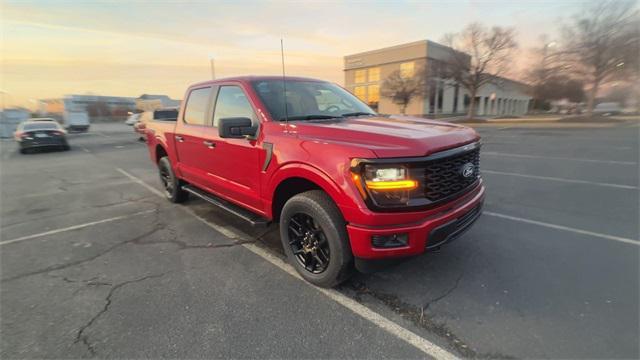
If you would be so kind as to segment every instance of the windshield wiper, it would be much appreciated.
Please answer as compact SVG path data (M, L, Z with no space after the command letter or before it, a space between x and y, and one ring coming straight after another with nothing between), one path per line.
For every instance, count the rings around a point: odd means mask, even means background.
M318 114L316 115L309 115L293 116L289 116L287 119L283 118L279 119L279 121L292 120L304 120L325 119L329 119L340 118L341 116L337 115L339 116L323 115Z
M342 117L357 116L369 115L370 116L374 116L376 115L371 113L365 112L350 112L352 113L347 113L341 114Z

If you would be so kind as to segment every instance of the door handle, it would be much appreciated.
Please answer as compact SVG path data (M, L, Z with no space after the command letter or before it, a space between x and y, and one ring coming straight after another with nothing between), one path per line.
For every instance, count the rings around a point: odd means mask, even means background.
M184 138L181 136L176 135L175 138L178 142L184 142Z
M216 145L214 142L210 141L203 141L203 144L209 148L212 149L214 149Z

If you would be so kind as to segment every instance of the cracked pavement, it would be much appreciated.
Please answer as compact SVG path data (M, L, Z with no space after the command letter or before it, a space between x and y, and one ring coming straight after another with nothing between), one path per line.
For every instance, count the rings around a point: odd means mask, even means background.
M154 187L158 178L143 145L137 142L129 126L97 124L92 130L100 133L71 138L72 151L22 155L15 153L12 142L0 142L3 154L0 175L2 241L124 215L123 219L0 246L0 358L424 358L424 354L356 315L241 246L250 242L282 257L277 228L251 229L243 221L194 198L183 205L172 205L114 170L121 167ZM337 290L414 332L460 356L472 358L638 358L638 250L630 245L483 216L469 233L439 251L410 259L375 274L358 274ZM488 210L630 237L637 225L637 205L633 198L618 190L572 187L562 184L520 181L488 174ZM516 145L548 155L571 143L571 135L537 129L534 135L518 129L506 133L483 128L488 151L508 151L499 136L523 137ZM530 162L523 168L542 172L563 171L568 175L601 181L606 176L583 164ZM622 130L600 129L604 141L623 142L637 150L637 140ZM486 168L511 171L526 165L503 159L482 158ZM609 181L627 181L636 174L627 168L607 167ZM185 209L239 235L231 239L203 224ZM623 159L637 162L637 154ZM592 150L588 156L606 156Z

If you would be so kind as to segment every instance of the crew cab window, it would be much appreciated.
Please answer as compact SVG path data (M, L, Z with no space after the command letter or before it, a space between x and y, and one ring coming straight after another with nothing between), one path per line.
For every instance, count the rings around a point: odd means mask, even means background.
M191 91L188 97L186 104L184 116L184 122L191 125L206 125L206 120L207 106L211 91L210 87L205 88L197 89Z
M245 117L251 119L254 126L257 120L252 107L243 90L237 86L222 86L219 91L214 109L213 126L217 127L220 119L234 117Z

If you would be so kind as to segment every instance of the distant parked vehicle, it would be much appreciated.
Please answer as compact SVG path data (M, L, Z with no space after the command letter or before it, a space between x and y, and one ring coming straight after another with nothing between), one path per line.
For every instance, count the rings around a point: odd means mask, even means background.
M56 122L57 124L57 120L56 120L52 118L31 118L27 121L40 122Z
M139 120L141 115L141 113L136 113L131 115L130 115L125 122L126 125L132 126L136 124Z
M138 140L145 141L146 137L146 130L147 126L150 121L176 121L178 114L178 108L165 108L163 109L159 109L152 111L146 111L141 114L138 121L134 125L134 131L140 135Z
M595 115L596 114L597 114L605 116L616 115L622 113L622 109L619 103L615 102L605 102L597 105L596 106L593 111Z
M66 137L66 132L61 125L54 121L27 121L20 124L14 134L14 138L19 145L22 155L32 149L39 148L57 148L63 150L70 150Z
M84 132L88 131L90 125L89 116L87 112L81 111L76 111L72 112L64 112L64 120L66 129L70 131L79 131Z

